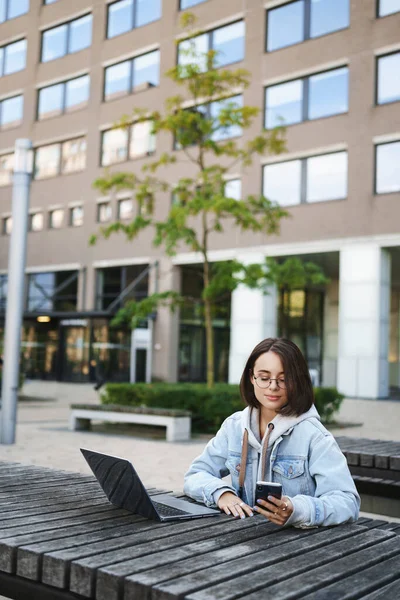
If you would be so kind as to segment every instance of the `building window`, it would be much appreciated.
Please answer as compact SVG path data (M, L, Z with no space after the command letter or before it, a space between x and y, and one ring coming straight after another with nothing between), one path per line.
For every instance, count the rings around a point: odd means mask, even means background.
M161 18L161 0L120 0L108 5L108 14L107 37L110 38L123 34L133 29L147 24Z
M159 74L160 54L159 50L157 50L111 66L105 69L104 101L109 101L136 91L159 85Z
M211 50L215 51L215 66L220 67L243 60L245 52L245 25L244 21L240 21L212 30L190 39L181 42L178 47L178 64L182 66L193 63L195 58L193 54L201 54L197 58L202 69L205 70L206 66L206 53Z
M376 193L380 194L400 192L400 141L398 141L376 146Z
M56 176L62 174L67 174L83 170L86 165L86 138L77 138L75 139L66 141L62 143L57 143L37 148L35 152L34 171L34 179L43 179Z
M344 67L303 78L267 87L265 93L265 104L266 108L265 119L265 128L271 128L281 125L289 125L348 112L348 68Z
M378 10L378 17L382 17L393 14L397 12L400 12L400 0L378 0L379 9Z
M102 137L102 151L101 162L102 166L123 162L129 158L136 158L152 154L155 150L155 136L152 132L152 122L148 121L141 122L132 124L129 128L119 129L114 129L103 132Z
M3 219L3 234L10 235L12 231L12 217L10 216Z
M377 104L383 104L398 101L400 101L400 52L399 52L377 58Z
M12 183L12 178L14 166L14 153L0 156L0 186L4 186L8 185Z
M347 198L347 151L329 154L268 165L264 166L264 177L263 194L269 200L277 203L281 206L288 206L303 203L313 203Z
M92 15L90 14L47 30L42 33L42 42L41 61L46 62L51 61L66 55L80 51L90 46L92 39Z
M44 218L43 213L39 212L37 213L33 213L29 215L29 231L35 232L42 231L44 227Z
M82 206L75 206L77 207L72 207L70 210L70 226L75 227L79 227L83 225L83 221L84 211Z
M231 179L226 182L224 191L225 197L230 198L231 198L238 201L242 199L241 179Z
M206 1L207 0L180 0L180 10L184 10L191 7L195 6Z
M15 127L21 125L23 118L23 95L19 95L9 98L5 99L0 102L0 128L3 129Z
M112 217L112 208L110 203L108 202L102 202L97 205L97 222L102 223L110 221Z
M267 51L272 51L299 43L312 38L318 37L349 27L350 21L350 11L349 0L297 0L267 11Z
M61 114L78 110L87 106L89 98L90 80L90 75L85 75L67 81L48 86L39 90L38 95L38 120L50 118Z
M61 311L76 310L77 305L78 283L77 271L59 271L57 272L47 272L31 274L28 277L28 311L37 311L50 310Z
M55 209L49 212L49 228L52 229L58 229L62 227L63 223L64 213L63 209Z
M0 312L5 312L6 309L7 299L8 275L0 275Z
M133 217L133 200L131 199L123 199L118 202L118 219L122 220L127 219L129 219Z
M14 73L25 69L26 63L27 42L25 38L16 42L11 43L0 48L0 77Z
M97 270L96 301L96 310L107 310L112 303L115 302L122 292L132 283L136 280L138 280L136 285L118 304L115 308L115 311L124 305L126 301L134 300L138 301L147 297L148 293L148 274L143 273L148 269L147 265L127 265L129 266L104 268ZM142 278L138 279L142 274Z
M0 23L20 16L29 12L29 0L0 0Z
M53 4L54 3L58 1L59 0L44 0L44 4L47 5Z

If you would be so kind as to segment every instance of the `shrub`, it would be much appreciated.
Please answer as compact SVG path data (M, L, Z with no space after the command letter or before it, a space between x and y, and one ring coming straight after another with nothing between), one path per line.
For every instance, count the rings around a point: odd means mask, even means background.
M188 410L192 412L192 423L193 431L205 433L215 433L226 418L235 412L243 409L245 405L241 399L238 385L222 384L216 384L212 389L208 389L205 384L181 383L154 383L150 384L140 383L136 384L124 383L108 383L101 398L102 404L112 404L130 406L145 406L161 408L172 408ZM330 422L334 413L339 409L343 396L334 388L315 388L316 406L323 422Z

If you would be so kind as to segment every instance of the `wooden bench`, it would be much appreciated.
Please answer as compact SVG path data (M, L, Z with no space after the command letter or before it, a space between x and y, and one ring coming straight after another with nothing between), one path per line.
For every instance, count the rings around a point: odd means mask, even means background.
M399 517L400 513L400 442L340 436L335 438L346 458L349 468L362 500L362 510L382 514Z
M176 442L189 440L191 436L191 412L182 410L154 408L144 406L138 407L123 406L117 405L75 404L71 404L70 427L71 430L86 430L90 429L90 423L95 420L116 423L129 423L153 425L166 427L166 438L168 442Z

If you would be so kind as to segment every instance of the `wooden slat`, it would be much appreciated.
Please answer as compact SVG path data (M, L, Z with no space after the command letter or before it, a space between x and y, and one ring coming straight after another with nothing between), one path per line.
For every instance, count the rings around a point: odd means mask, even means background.
M349 525L332 530L328 530L318 535L280 546L271 552L267 549L251 554L251 561L237 559L230 561L229 565L223 564L198 571L190 575L177 578L156 586L152 590L152 599L157 600L164 600L179 596L195 600L214 598L241 598L250 592L268 586L269 597L275 598L270 592L270 587L277 581L283 582L300 573L307 573L315 565L326 564L345 555L384 541L390 541L390 538L397 539L393 533L377 530L367 531L363 528L360 532L357 525ZM343 538L333 543L333 539L341 534Z
M381 583L379 587L380 588L368 594L369 595L364 596L363 600L390 600L395 599L399 592L400 586L400 579L396 578L395 581L382 587L381 588Z

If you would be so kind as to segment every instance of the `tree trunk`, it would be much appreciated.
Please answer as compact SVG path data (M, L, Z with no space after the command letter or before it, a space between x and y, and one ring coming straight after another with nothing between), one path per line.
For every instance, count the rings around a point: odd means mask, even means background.
M207 387L211 389L214 385L214 345L212 321L211 307L211 303L209 299L205 297L204 302L205 328L206 330L206 348L207 380ZM209 264L206 258L204 264L204 285L206 288L209 284Z

